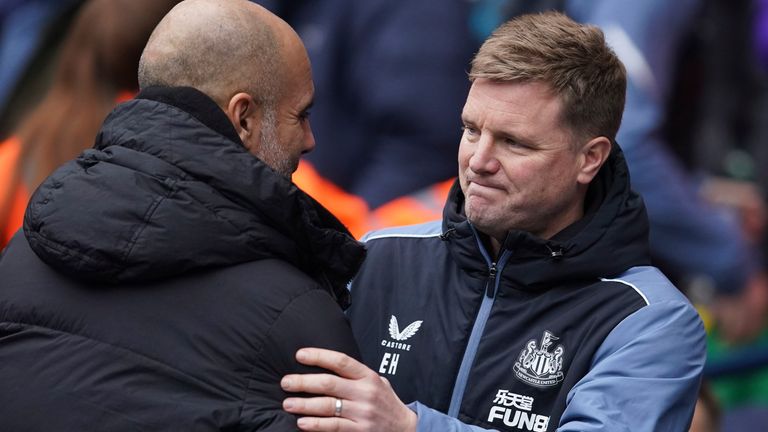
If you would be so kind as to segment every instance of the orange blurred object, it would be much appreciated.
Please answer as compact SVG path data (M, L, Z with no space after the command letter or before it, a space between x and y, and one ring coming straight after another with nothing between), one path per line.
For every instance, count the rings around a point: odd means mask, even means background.
M27 189L17 173L18 162L21 155L21 145L17 138L11 137L0 143L0 249L4 248L12 236L22 225L24 214L29 197Z
M345 225L356 238L360 238L368 229L367 224L369 209L364 200L343 190L333 183L321 176L309 162L302 160L292 178L294 183L301 189L323 205Z

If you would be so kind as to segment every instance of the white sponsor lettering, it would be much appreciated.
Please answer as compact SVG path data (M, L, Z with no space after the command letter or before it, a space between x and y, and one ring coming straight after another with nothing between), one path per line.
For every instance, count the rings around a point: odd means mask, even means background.
M514 427L535 432L546 432L549 420L549 417L517 410L514 410L500 406L493 406L489 414L487 422L491 423L495 420L502 420L504 424L509 427Z
M502 405L508 407L512 406L527 411L531 411L534 399L533 397L512 393L507 390L499 389L493 403Z
M381 346L383 346L387 348L391 348L406 351L410 351L412 345L399 342L387 341L389 340L383 339L381 343Z
M545 432L548 426L550 417L530 412L533 407L533 397L516 394L508 391L499 389L493 401L495 405L491 407L487 420L490 424L497 420L501 420L503 424L509 427L515 427L521 430L526 430L536 432ZM508 408L513 407L518 409Z

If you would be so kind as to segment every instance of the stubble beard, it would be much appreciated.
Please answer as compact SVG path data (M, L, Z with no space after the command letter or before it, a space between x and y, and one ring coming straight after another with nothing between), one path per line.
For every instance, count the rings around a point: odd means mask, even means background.
M277 124L276 113L274 109L266 109L260 132L260 139L261 143L258 157L277 173L285 178L290 179L297 166L297 162L293 158L279 142L277 134Z
M498 215L494 215L493 210L486 208L482 210L478 208L473 209L471 204L465 201L465 214L469 222L479 231L487 235L495 238L504 237L507 231L502 225L501 219Z

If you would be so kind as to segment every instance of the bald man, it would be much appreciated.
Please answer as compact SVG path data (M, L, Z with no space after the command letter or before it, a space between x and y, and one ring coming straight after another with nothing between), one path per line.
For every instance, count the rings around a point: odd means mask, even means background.
M155 29L142 55L139 73L140 95L118 107L107 117L93 147L52 174L33 195L26 215L24 231L13 238L0 261L0 429L12 431L281 431L296 430L296 418L280 408L286 396L278 383L283 375L312 371L296 363L293 355L300 346L321 346L360 358L342 309L349 303L346 285L359 268L365 251L334 217L290 182L300 156L315 147L307 115L314 93L309 62L301 41L288 25L259 6L244 0L188 0L175 7Z

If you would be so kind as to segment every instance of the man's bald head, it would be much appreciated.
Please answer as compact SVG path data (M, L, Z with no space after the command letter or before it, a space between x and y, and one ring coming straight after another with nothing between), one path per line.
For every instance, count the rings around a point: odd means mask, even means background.
M226 107L230 97L239 92L249 92L257 102L269 108L279 99L282 88L280 78L284 65L284 49L292 37L299 39L287 24L262 7L245 0L186 0L172 9L158 25L150 38L142 55L139 67L139 84L142 89L153 85L194 87L211 97L220 107Z

